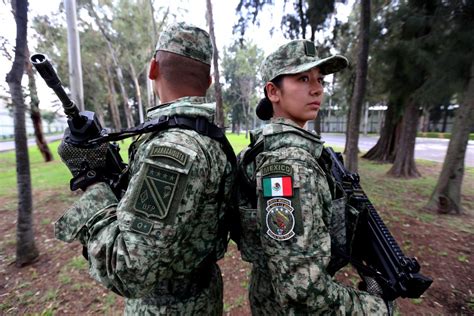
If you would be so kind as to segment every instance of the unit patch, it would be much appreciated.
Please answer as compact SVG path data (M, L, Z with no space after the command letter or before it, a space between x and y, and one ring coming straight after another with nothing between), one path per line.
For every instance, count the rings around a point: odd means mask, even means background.
M179 150L176 149L171 147L165 146L153 146L153 147L150 153L150 157L163 157L171 159L177 162L181 165L183 166L187 163L188 155Z
M148 217L153 218L164 219L168 215L169 209L174 197L180 174L178 172L152 165L147 165L147 169L138 194L135 201L134 207L136 211L143 214Z
M273 198L268 200L266 210L267 212L266 217L267 233L271 238L282 241L287 240L291 238L295 235L294 229L295 225L295 219L293 213L294 209L291 205L291 201L287 199L281 198Z

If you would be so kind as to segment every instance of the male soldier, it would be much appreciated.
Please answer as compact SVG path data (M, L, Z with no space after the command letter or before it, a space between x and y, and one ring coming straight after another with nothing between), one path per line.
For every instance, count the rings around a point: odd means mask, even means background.
M113 291L126 297L125 314L222 315L222 277L216 261L222 257L224 252L223 241L218 231L229 196L232 166L220 143L203 133L213 121L215 110L215 103L205 103L205 95L210 83L210 65L212 54L212 46L209 36L204 30L178 22L161 34L151 66L149 74L162 104L148 110L148 119L197 122L196 128L172 128L147 135L135 143L130 159L130 182L122 198L117 199L108 185L104 181L90 185L82 196L58 221L55 226L56 237L64 241L79 240L84 246L91 276ZM103 167L104 145L93 149L78 149L63 141L59 149L60 155L75 177L83 167L85 161L98 167ZM80 156L70 157L71 150L79 150ZM88 161L87 157L99 157L94 161Z

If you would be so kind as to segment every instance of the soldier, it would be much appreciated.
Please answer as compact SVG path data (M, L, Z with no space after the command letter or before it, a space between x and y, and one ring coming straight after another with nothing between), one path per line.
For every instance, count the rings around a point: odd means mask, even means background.
M280 47L265 59L262 66L265 98L261 100L257 108L257 115L263 120L272 120L262 129L252 133L251 145L240 154L239 212L242 232L241 253L243 260L253 263L249 297L253 315L365 315L388 314L387 306L380 297L339 284L333 280L329 267L331 256L331 219L336 206L333 202L326 174L318 162L324 145L319 136L304 129L305 123L317 117L323 98L324 87L323 80L325 75L338 72L348 65L346 57L336 55L326 58L319 58L313 43L306 40L296 40Z
M170 27L160 35L151 65L149 75L162 104L147 110L148 120L158 119L173 122L194 122L187 128L173 128L144 135L132 145L129 168L130 182L123 196L117 198L106 183L100 181L89 186L84 194L55 224L56 238L69 242L79 240L84 246L84 251L89 263L89 272L92 277L114 292L126 297L125 314L134 315L151 314L176 315L222 315L223 286L221 274L216 261L224 256L224 239L220 231L225 209L229 202L232 168L231 159L226 154L221 143L206 135L206 131L212 130L216 104L205 102L205 95L210 83L210 65L212 54L212 46L209 36L203 29L179 23ZM63 140L59 149L60 155L75 177L86 164L99 168L104 168L104 145L90 149L76 148ZM78 153L71 158L71 152Z

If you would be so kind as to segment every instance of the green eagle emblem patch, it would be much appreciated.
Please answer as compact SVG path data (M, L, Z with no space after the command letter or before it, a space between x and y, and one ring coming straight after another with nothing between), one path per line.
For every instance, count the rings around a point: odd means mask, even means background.
M143 214L148 217L153 218L164 219L168 215L169 209L174 197L180 174L178 172L152 165L148 165L147 170L138 195L137 195L134 206L136 211Z
M271 238L282 241L287 240L291 238L295 235L294 229L295 225L295 219L293 213L294 209L291 205L291 201L287 199L283 198L273 198L267 201L266 216L267 233Z

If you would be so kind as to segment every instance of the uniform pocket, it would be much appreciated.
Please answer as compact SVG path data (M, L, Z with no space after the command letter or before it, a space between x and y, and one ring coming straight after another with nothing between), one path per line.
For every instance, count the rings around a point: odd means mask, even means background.
M250 208L243 206L239 206L240 223L242 231L241 246L241 255L243 260L250 262L255 262L258 258L261 251L261 243L259 233L257 214L257 209Z

